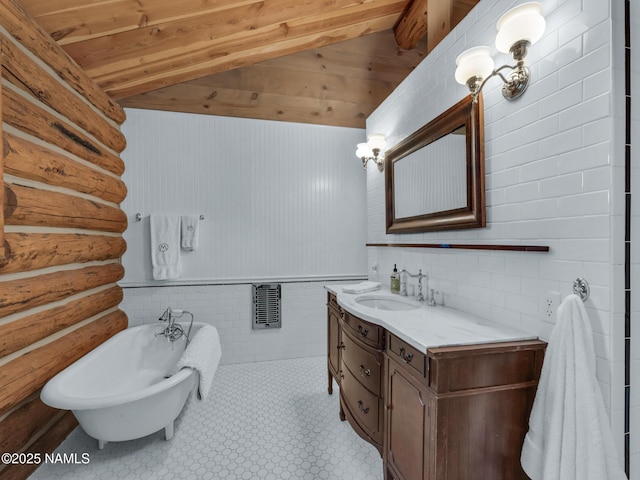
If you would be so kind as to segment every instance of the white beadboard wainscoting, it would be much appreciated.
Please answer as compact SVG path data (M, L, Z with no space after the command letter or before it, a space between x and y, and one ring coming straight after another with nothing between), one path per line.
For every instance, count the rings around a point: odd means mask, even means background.
M511 102L502 98L500 81L493 77L484 87L487 221L486 229L417 234L386 235L384 177L373 167L368 168L368 243L511 244L550 246L550 253L522 253L489 251L369 247L369 277L387 283L394 264L416 272L420 268L429 273L430 286L441 292L438 301L480 316L522 328L547 339L556 319L547 317L540 305L547 293L558 292L562 298L571 292L573 279L584 276L591 284L591 297L586 303L595 334L598 379L609 411L620 460L624 459L625 424L624 345L625 308L624 75L624 1L591 0L540 0L547 25L543 38L531 48L525 62L532 71L531 84L522 97ZM517 3L513 0L482 0L367 120L367 131L386 134L389 146L394 145L468 95L468 89L454 81L455 59L461 52L473 46L488 45L497 66L512 62L511 56L500 54L494 46L497 19ZM631 427L631 438L640 436L640 420L635 418ZM639 461L633 462L631 478L640 479Z
M161 284L153 281L151 272L149 213L199 214L205 217L200 223L200 245L198 251L181 253L181 276L175 283L234 283L259 279L311 279L366 275L366 175L354 153L356 143L365 140L364 130L180 113L127 109L127 120L123 127L129 145L122 155L126 165L124 179L130 191L121 208L129 215L129 226L124 235L128 248L123 258L126 273L122 286ZM142 213L142 222L135 221L135 213Z

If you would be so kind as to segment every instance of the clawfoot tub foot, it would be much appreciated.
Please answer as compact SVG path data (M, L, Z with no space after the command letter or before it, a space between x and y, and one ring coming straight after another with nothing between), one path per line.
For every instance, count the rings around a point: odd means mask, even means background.
M98 448L99 450L103 450L105 445L107 442L103 440L98 439Z
M174 423L173 421L165 427L165 440L167 441L172 439L174 432Z

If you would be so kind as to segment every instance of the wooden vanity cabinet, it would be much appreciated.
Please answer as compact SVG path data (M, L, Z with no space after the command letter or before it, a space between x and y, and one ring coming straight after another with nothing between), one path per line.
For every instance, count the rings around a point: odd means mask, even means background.
M332 379L336 380L340 388L341 419L347 419L358 435L373 444L383 456L385 480L529 480L520 465L520 454L542 366L546 342L534 340L433 348L422 352L380 326L365 321L340 308L333 293L328 293L328 359L329 393L332 393Z
M528 480L520 465L520 452L528 426L528 420L541 370L546 343L537 340L436 348L429 349L426 355L408 349L412 347L393 335L389 335L386 349L388 378L387 382L384 450L385 480L468 480L482 478L497 480Z

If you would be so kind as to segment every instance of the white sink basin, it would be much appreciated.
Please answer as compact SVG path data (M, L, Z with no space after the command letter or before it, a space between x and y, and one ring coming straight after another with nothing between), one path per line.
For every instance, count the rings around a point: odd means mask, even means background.
M355 302L362 306L374 309L390 311L403 311L416 309L420 307L420 303L405 297L391 297L387 295L364 295L355 299Z

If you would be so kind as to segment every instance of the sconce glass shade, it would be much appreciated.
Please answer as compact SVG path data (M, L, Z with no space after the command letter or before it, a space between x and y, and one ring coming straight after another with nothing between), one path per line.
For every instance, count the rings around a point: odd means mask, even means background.
M361 143L357 144L356 152L356 156L362 160L363 168L366 170L367 163L371 160L376 164L381 173L384 169L384 165L385 161L384 150L386 146L386 142L384 134L369 134L367 143Z
M509 53L512 46L518 42L524 40L528 41L532 45L536 43L542 36L546 27L546 22L542 14L542 5L538 2L528 2L515 7L503 15L497 22L497 28L498 32L495 43L498 50L504 53Z
M372 150L377 149L381 152L385 149L386 145L385 134L374 133L369 135L367 145Z
M357 144L356 155L357 157L363 159L361 158L366 158L374 156L371 149L367 143L359 143Z
M487 78L492 74L494 67L494 62L490 55L490 51L489 47L483 46L478 46L467 50L461 53L456 60L457 68L455 72L455 79L459 84L466 85L469 79L476 77L483 79Z

